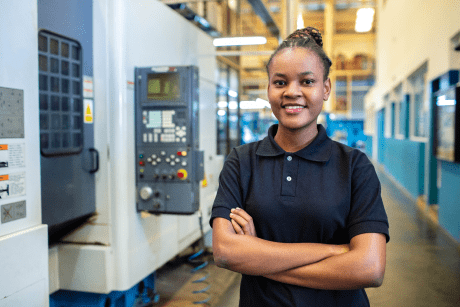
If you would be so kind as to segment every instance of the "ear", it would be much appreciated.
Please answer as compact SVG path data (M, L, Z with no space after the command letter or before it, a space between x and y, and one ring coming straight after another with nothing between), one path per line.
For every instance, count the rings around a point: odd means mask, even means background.
M327 101L330 95L331 91L331 81L329 77L324 83L324 86L323 101Z

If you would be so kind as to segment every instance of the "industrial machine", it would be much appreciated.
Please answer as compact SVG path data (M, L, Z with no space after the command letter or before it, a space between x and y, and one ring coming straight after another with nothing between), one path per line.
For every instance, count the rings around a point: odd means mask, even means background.
M136 157L137 155L136 178L138 194L137 209L157 213L191 214L198 210L199 204L199 181L203 179L204 172L203 157L203 151L199 151L198 80L198 68L193 66L182 66L178 67L158 67L136 68L135 77Z

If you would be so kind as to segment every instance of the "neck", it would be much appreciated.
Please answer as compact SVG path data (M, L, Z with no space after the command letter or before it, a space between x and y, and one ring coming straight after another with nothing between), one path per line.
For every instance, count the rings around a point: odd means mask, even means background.
M278 130L274 138L275 142L284 150L287 152L295 152L300 150L304 148L310 144L314 140L318 133L316 122L315 124L300 130L297 129L295 130L288 129L283 126L279 125Z

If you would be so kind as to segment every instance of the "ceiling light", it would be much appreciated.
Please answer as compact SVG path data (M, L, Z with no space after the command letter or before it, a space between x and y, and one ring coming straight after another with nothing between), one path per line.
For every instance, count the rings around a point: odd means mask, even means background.
M230 90L228 91L228 95L235 98L238 97L238 93L236 91Z
M221 108L227 108L228 104L226 101L219 101L218 103L218 107Z
M297 22L297 29L301 29L305 28L304 22L302 14L302 12L300 12L298 13Z
M270 105L268 101L258 98L254 101L241 101L240 104L240 108L243 109L259 109L270 108Z
M456 105L456 100L450 100L446 99L446 95L442 95L437 98L437 103L436 101L437 106L452 106Z
M267 43L267 39L264 37L259 36L255 36L253 37L231 37L217 38L213 40L213 44L217 47L228 46L252 45L262 45Z
M371 30L375 12L376 11L372 8L360 8L357 12L357 16L356 20L355 29L356 32L367 32Z

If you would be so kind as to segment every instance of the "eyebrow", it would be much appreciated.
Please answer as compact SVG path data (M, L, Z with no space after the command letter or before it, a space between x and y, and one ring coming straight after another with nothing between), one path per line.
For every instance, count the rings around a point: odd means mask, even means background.
M307 72L303 72L298 75L302 76L313 75L315 74L311 71L305 71ZM278 77L286 78L287 76L284 74L280 73L274 73L276 74L273 76Z

